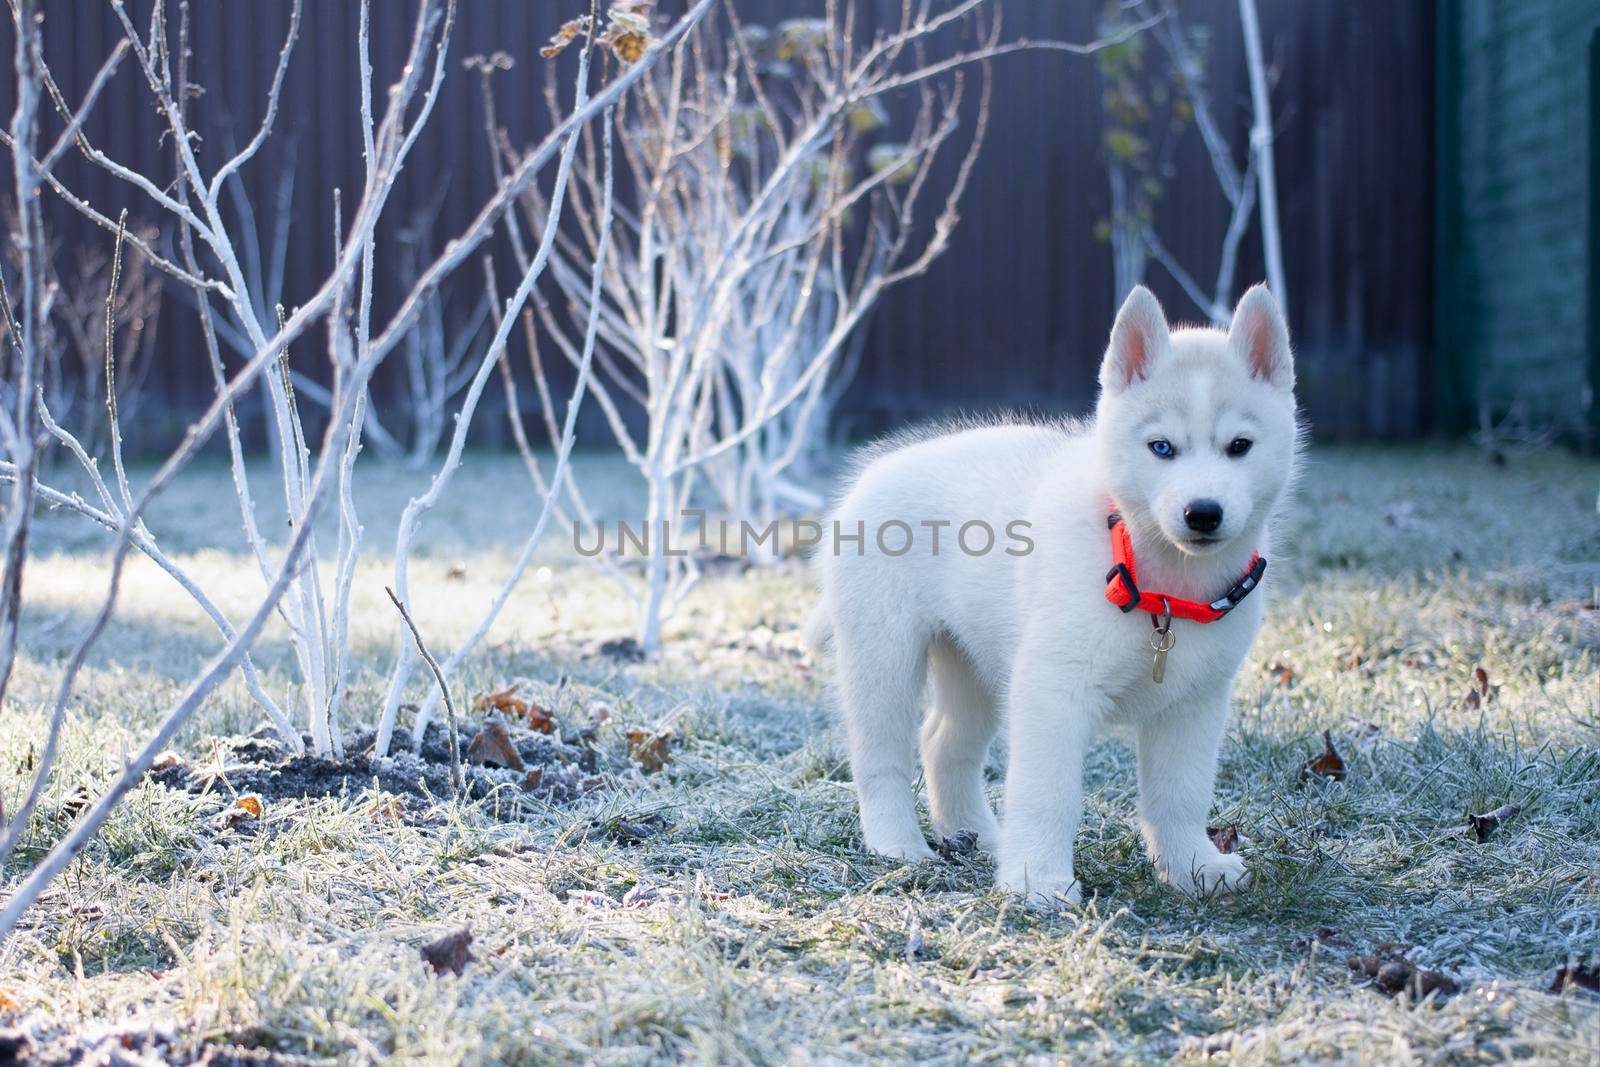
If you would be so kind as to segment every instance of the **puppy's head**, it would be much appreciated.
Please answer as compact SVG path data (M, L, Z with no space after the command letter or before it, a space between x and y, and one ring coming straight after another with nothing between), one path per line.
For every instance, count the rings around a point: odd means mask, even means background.
M1119 312L1101 368L1096 430L1112 495L1126 514L1154 524L1178 550L1193 557L1217 552L1247 532L1254 538L1274 509L1293 475L1298 439L1295 414L1293 361L1285 321L1273 296L1259 284L1240 298L1229 331L1207 328L1169 330L1164 313L1150 290L1136 286Z

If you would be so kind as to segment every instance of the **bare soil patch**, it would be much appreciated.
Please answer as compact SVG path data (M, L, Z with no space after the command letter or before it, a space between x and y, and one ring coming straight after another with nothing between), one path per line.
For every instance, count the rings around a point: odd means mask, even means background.
M24 1020L17 1026L0 1028L0 1065L24 1065L28 1067L84 1067L107 1064L135 1067L303 1067L318 1062L253 1046L248 1042L197 1042L181 1040L170 1028L99 1027L81 1030L66 1030Z
M172 758L151 771L151 779L169 788L236 798L254 796L267 803L292 799L355 796L371 791L426 804L452 797L448 730L432 723L416 751L404 747L385 758L374 757L372 732L353 735L342 759L310 753L310 738L304 738L308 752L293 755L270 727L246 736L217 739L212 758L191 763ZM463 723L460 729L462 796L479 800L498 794L500 799L526 798L530 806L565 802L608 787L609 777L598 772L602 761L597 729L592 726L561 736L494 721ZM471 762L467 755L477 734L500 727L515 753L490 763L485 756ZM502 817L514 817L521 804L497 804ZM403 818L409 809L403 803L390 813Z

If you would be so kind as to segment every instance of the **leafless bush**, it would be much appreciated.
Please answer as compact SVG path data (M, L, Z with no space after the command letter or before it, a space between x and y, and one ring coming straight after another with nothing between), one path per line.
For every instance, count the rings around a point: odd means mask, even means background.
M72 427L92 455L102 455L107 447L106 336L107 299L112 283L112 257L107 248L75 248L68 267L62 265L63 255L47 234L42 267L48 310L38 338L41 362L39 384L51 412ZM119 384L120 405L124 419L135 417L153 361L161 308L162 288L159 278L140 257L123 263L116 285L114 312L120 327L112 353L114 377ZM12 247L7 269L8 284L14 289L21 272ZM133 226L134 234L147 243L156 238L152 228ZM9 324L0 319L0 345L11 345ZM6 232L16 231L16 216L12 210Z
M772 27L744 25L731 4L684 39L619 110L623 182L612 249L596 287L584 266L596 260L604 172L590 132L574 167L569 224L556 229L549 277L558 300L538 304L530 344L547 436L555 432L542 357L580 365L594 348L592 393L624 455L639 472L648 500L643 526L652 545L639 580L611 559L602 560L637 606L638 640L647 652L658 647L662 624L700 576L695 554L665 552L669 537L681 548L702 532L682 520L716 507L734 523L765 523L786 507L819 505L787 475L817 438L842 358L857 343L861 326L887 289L922 272L945 251L990 113L988 59L1024 48L1087 52L1101 46L1025 40L1002 43L997 5L966 0L937 13L907 0L894 29L863 41L853 4L830 4L825 19L793 19ZM520 195L522 237L512 225L520 260L531 239L548 240L549 197L531 184ZM483 62L488 139L501 160L514 156L488 92L496 62ZM581 491L563 484L565 507L596 537ZM964 31L967 44L936 58L936 46ZM544 485L535 456L524 450L531 473ZM630 6L645 26L650 4Z
M125 34L76 111L54 93L65 129L49 152L38 152L38 101L52 81L43 63L36 0L19 0L15 7L19 109L4 142L12 153L20 217L16 235L19 290L2 372L9 391L0 429L8 496L0 547L5 568L0 599L0 700L13 662L28 521L36 497L71 509L114 532L107 594L68 658L50 709L48 736L22 806L0 828L0 861L15 847L46 784L77 674L114 611L128 550L142 550L194 596L222 633L223 645L105 792L0 909L0 937L84 844L210 693L236 668L292 748L301 744L294 717L305 721L317 752L341 753L340 711L350 667L348 601L363 538L351 491L368 412L368 384L375 369L413 330L441 284L492 236L516 196L560 153L564 176L580 131L599 119L608 133L617 99L653 65L661 49L642 50L636 61L591 95L587 78L593 34L584 39L576 100L545 140L507 163L502 181L469 225L420 269L395 313L377 330L372 320L375 232L402 169L438 98L454 21L454 0L421 0L402 73L375 114L368 43L369 3L361 4L357 48L366 180L347 217L335 190L334 262L309 298L291 311L265 304L269 289L245 248L255 237L253 215L235 178L269 140L301 18L296 0L262 118L247 142L210 174L198 164L188 111L195 97L188 75L191 10L180 0L174 22L160 0L145 27L136 26L119 0L110 4ZM49 310L37 193L42 185L113 235L113 277L123 256L137 256L190 291L205 337L216 397L165 461L136 492L124 470L115 404L109 406L112 474L103 477L88 450L40 401L39 342ZM265 587L247 620L234 624L165 553L142 519L148 505L220 428L226 436L242 525ZM110 73L130 54L163 122L176 167L172 177L142 174L106 155L83 134L83 119ZM73 193L51 170L73 145L93 164L141 193L178 237L176 253L165 254ZM255 496L235 414L238 403L253 392L264 397L276 437L277 490L283 493L289 521L281 540L268 539L255 521ZM453 475L483 384L503 355L507 328L490 341L458 411L450 451L427 493L409 508L396 544L399 591L416 525ZM279 709L249 667L248 649L274 611L284 619L297 662L299 716ZM318 440L300 412L292 364L317 326L323 330L328 417ZM80 463L100 500L93 504L37 481L39 443L47 433ZM314 532L317 513L330 505L339 511L337 546L324 556ZM515 320L545 264L536 257L503 312L503 325ZM703 15L712 0L701 0L661 42L666 49ZM232 369L223 363L220 323L233 332L242 358ZM112 300L104 328L114 372L117 301ZM223 196L234 197L235 212L224 211Z
M1517 398L1497 417L1488 398L1483 398L1478 405L1478 424L1472 435L1472 441L1493 463L1504 464L1511 458L1519 458L1551 448L1557 437L1556 427L1547 420L1541 420L1532 416L1526 398Z

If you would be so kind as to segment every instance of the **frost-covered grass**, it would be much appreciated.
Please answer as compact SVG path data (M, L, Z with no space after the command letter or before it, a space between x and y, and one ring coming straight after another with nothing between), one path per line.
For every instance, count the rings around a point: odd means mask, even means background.
M1277 573L1287 579L1238 686L1213 823L1238 824L1257 883L1237 899L1192 903L1156 883L1137 840L1131 750L1113 740L1094 753L1078 856L1092 900L1081 914L1033 915L991 891L987 857L904 868L861 850L847 771L816 666L798 648L809 588L798 566L707 578L672 625L670 650L652 665L617 665L592 651L627 626L624 602L553 542L551 582L529 584L462 680L463 692L564 675L614 695L600 743L617 788L508 824L487 804L440 804L396 821L372 795L269 803L259 827L216 828L216 801L145 785L0 951L0 1016L87 1033L112 1025L172 1030L180 1042L233 1041L339 1062L952 1062L1196 1060L1223 1052L1234 1063L1528 1061L1593 1064L1600 1055L1600 997L1546 993L1557 967L1600 954L1600 465L1549 453L1495 468L1469 451L1316 448ZM159 573L135 567L117 621L77 694L65 761L28 848L3 874L10 881L68 826L74 790L99 786L216 642L200 616ZM412 574L418 624L441 647L470 627L533 512L514 460L474 456ZM55 516L41 526L42 561L31 573L26 656L0 738L0 789L13 804L46 687L98 594L104 560L73 520ZM152 527L237 612L260 580L237 550L225 473L215 469L164 501ZM1459 995L1417 1006L1353 978L1345 957L1387 940L1412 944L1411 958L1461 980ZM394 636L379 564L359 586L357 646L366 659L352 707L373 707ZM184 736L185 755L203 764L216 734L252 730L258 719L235 681ZM672 719L674 757L661 775L628 769L621 733ZM461 977L432 975L417 945L466 924L478 958ZM388 529L417 476L391 471L364 504L369 537ZM1300 786L1296 772L1329 729L1350 766L1346 782ZM1463 833L1463 816L1511 802L1523 809L1483 845ZM1461 701L1480 665L1499 692L1475 708ZM270 634L261 654L281 691L288 650ZM632 845L605 829L620 819L658 830ZM641 907L607 907L638 885L660 892Z

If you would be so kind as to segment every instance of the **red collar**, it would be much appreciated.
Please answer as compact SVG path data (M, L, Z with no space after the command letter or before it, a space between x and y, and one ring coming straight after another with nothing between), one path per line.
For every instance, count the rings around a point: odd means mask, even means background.
M1219 620L1240 603L1259 583L1266 568L1266 560L1258 551L1254 553L1244 576L1216 600L1207 603L1140 590L1136 582L1134 551L1128 529L1119 512L1112 510L1107 520L1111 535L1113 566L1107 574L1106 599L1126 613L1141 609L1157 617L1166 614L1200 623L1210 623Z

